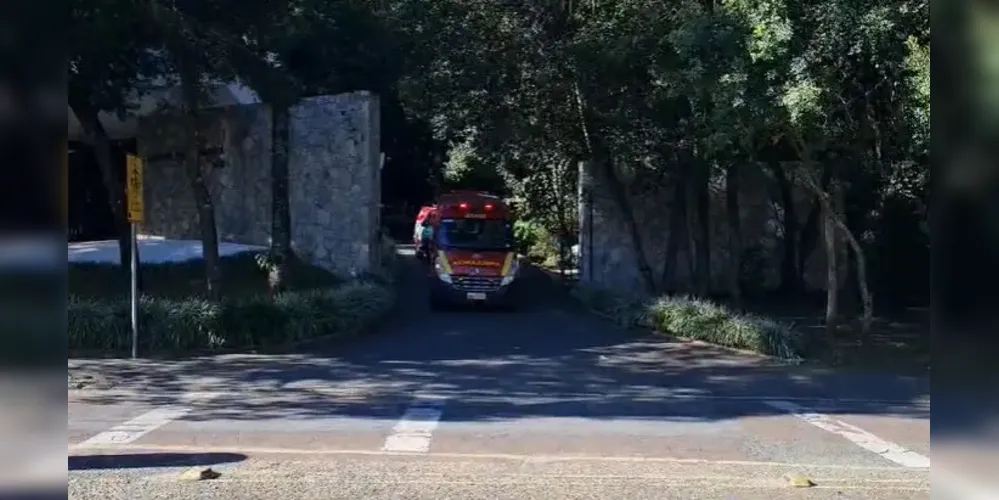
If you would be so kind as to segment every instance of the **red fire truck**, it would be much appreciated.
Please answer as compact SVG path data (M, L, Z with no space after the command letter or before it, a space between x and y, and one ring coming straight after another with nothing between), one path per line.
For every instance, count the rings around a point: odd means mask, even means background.
M501 198L484 192L456 191L441 195L429 217L433 233L430 255L431 283L430 306L435 309L458 303L484 303L512 308L516 306L516 292L520 262L515 250L512 213Z

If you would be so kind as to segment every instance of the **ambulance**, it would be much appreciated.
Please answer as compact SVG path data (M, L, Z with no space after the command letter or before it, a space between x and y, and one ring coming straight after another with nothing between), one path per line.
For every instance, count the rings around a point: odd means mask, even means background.
M483 303L512 309L516 307L520 260L516 252L511 209L498 197L485 192L455 191L440 196L427 218L433 229L433 238L429 254L430 307L437 310L452 305Z

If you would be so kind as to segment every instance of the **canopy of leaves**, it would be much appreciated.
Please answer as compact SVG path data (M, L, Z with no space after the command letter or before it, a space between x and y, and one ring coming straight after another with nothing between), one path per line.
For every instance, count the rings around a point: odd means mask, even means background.
M73 0L71 87L86 93L98 109L119 110L145 77L171 75L178 55L192 59L208 78L245 80L270 102L290 102L306 95L370 89L401 105L407 120L424 123L450 151L439 165L448 184L470 187L502 187L539 211L551 206L552 192L567 199L575 195L575 162L591 157L597 144L633 194L680 176L686 164L706 165L719 178L726 164L752 169L765 162L780 159L792 178L826 172L845 184L859 230L873 228L890 203L903 203L916 219L924 214L928 180L929 120L929 17L927 0L604 0L548 2L497 0L348 0L193 0L134 2L123 0ZM562 220L573 218L574 203L561 203Z

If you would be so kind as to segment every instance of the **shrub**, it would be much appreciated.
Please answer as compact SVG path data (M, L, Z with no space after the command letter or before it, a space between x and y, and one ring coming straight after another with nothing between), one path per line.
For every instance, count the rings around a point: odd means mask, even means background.
M239 297L215 303L198 298L164 298L142 297L139 310L139 352L159 352L270 347L320 337L352 334L373 324L388 312L392 305L394 295L390 289L371 282L347 282L335 287L309 290L295 290L282 293L273 299L263 294ZM126 351L131 347L129 303L127 298L115 297L106 299L70 297L68 312L69 348L75 350Z
M579 288L574 293L579 299L590 307L608 316L622 327L641 327L674 336L702 341L723 346L749 350L791 361L800 361L802 349L802 336L790 326L764 317L737 313L719 304L697 298L664 296L654 299L633 298L614 294L606 291Z
M528 254L533 247L537 244L540 239L544 237L543 228L538 224L534 222L526 220L517 220L514 224L514 238L516 242L518 251L523 254Z
M549 267L557 267L559 259L559 247L557 238L551 232L538 222L527 220L517 220L514 225L514 236L520 253L527 255L532 261L537 262Z

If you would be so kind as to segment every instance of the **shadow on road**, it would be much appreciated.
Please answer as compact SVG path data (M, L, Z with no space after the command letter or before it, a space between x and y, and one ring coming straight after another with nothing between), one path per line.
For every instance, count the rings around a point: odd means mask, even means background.
M412 257L405 257L401 301L395 313L378 334L347 344L311 348L310 352L276 355L227 355L174 361L72 360L73 370L91 370L120 383L119 387L151 388L140 395L143 402L171 404L197 383L206 391L261 393L224 395L199 404L184 420L243 420L350 417L395 420L417 391L437 393L448 398L445 421L485 421L552 416L574 416L598 419L721 420L778 413L762 401L766 399L824 399L815 403L826 413L896 415L929 420L929 379L842 373L821 369L784 366L769 359L745 355L701 345L626 332L577 308L558 287L536 270L524 310L514 313L480 311L432 313L427 306L424 270ZM139 396L119 393L99 394L75 398L93 404L117 404Z
M128 454L72 455L68 457L68 471L111 469L157 468L170 467L202 467L241 462L247 459L246 455L235 453L136 453Z

